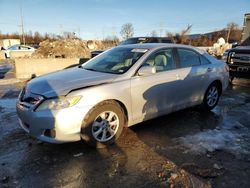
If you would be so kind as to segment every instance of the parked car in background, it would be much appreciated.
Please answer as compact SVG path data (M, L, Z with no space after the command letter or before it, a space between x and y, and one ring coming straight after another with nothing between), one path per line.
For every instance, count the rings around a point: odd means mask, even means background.
M6 39L0 39L0 49L3 50L4 50L11 46L19 44L20 46L20 39L13 39L10 38Z
M119 45L135 44L150 43L174 43L172 39L168 37L132 37L134 38L130 38L120 43L122 44Z
M206 110L211 110L217 105L220 95L226 88L228 84L228 66L223 62L214 58L203 51L190 46L171 44L134 44L132 45L122 45L111 49L90 60L81 66L53 73L43 76L35 78L27 83L25 87L21 92L18 98L16 106L20 124L22 128L32 136L44 141L53 143L57 143L82 140L95 147L102 147L113 143L120 135L124 127L128 127L147 120L154 118L185 108L202 104Z
M13 52L34 52L35 50L36 49L30 46L16 44L16 45L11 46L5 50L5 58L10 58L10 53Z
M234 48L228 50L227 49L223 55L222 59L227 63L229 67L230 81L232 82L235 77L238 78L250 78L250 37L248 37L244 42Z
M138 44L149 43L174 43L174 42L171 38L167 37L132 37L134 38L130 38L120 43L119 45ZM92 58L98 55L103 52L105 51L97 50L96 51L92 51L91 54L91 58Z

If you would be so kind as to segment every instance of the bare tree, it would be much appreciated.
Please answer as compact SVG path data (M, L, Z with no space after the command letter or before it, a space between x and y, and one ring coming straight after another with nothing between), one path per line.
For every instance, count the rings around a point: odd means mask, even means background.
M187 35L190 31L192 27L192 25L188 25L186 29L182 30L181 32L176 34L175 37L176 43L184 44L188 44L189 43Z
M46 32L44 36L44 40L46 40L50 38L48 33Z
M183 44L187 44L187 39L188 41L187 34L191 31L192 25L188 25L187 28L182 31L181 30L180 41L181 39L180 43Z
M116 46L119 44L119 38L115 35L111 35L113 36L108 36L103 40L102 41L102 42L106 49L107 48L108 48Z
M170 32L166 32L166 37L171 38L175 43L176 41L176 37L175 39L176 34Z
M75 32L72 32L64 31L62 37L62 38L67 39L76 39L77 37Z
M239 30L239 28L237 24L233 22L229 23L227 25L226 31L227 29L227 35L226 42L229 42L229 40L231 37L232 34L232 38L237 38L236 33L237 30Z
M126 23L124 24L123 24L120 32L121 36L125 39L127 39L133 36L134 34L134 29L132 24L130 23Z

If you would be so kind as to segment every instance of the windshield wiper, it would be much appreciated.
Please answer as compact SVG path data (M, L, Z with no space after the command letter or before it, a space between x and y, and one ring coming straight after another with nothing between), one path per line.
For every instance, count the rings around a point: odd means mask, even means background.
M83 69L91 71L96 71L94 72L98 71L92 68L88 68L82 67Z

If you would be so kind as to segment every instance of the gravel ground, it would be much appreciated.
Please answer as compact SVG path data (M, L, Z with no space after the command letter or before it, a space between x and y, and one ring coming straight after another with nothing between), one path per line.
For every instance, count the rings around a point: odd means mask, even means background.
M15 110L15 101L22 84L0 79L0 187L219 187L250 187L250 136L249 132L250 124L250 80L235 80L234 84L228 88L221 98L218 106L211 112L207 113L197 107L184 110L142 123L125 130L116 144L104 149L93 149L80 142L56 145L42 142L30 137L19 127Z

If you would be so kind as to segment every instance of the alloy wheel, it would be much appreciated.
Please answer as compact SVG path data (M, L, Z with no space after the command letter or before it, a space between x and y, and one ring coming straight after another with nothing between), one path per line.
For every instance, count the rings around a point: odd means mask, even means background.
M95 119L92 125L92 134L95 139L100 142L106 142L113 138L115 135L119 127L119 120L118 116L115 112L109 111L105 111L101 113L95 118Z
M207 98L207 105L211 107L215 105L218 99L219 95L219 94L218 90L216 86L212 86L208 91Z

